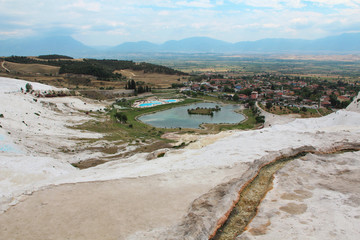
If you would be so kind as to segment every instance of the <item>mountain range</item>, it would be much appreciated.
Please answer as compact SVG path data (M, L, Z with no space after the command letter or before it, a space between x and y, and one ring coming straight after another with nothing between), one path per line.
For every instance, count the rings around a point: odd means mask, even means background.
M87 46L69 36L59 36L30 38L3 40L0 41L0 56L20 55L31 56L56 53L76 57L103 57L103 58L120 56L125 54L134 53L143 53L147 54L152 53L224 53L228 54L251 53L257 54L262 53L276 53L283 54L287 53L308 54L329 54L360 53L360 33L346 33L341 35L328 37L314 40L294 39L272 38L253 41L244 41L235 43L231 43L207 37L195 37L178 40L171 40L161 44L155 44L147 41L133 42L126 42L116 46L107 48L103 47L99 48Z

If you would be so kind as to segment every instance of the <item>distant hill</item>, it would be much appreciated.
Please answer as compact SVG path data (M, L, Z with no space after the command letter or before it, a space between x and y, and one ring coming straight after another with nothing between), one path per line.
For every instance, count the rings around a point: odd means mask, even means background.
M239 42L234 44L237 51L259 52L276 53L283 53L287 52L300 53L343 53L357 51L355 52L360 52L360 33L349 33L340 35L328 37L315 40L289 39L264 39L256 41L250 42Z
M145 41L142 41L138 42L127 42L119 45L115 47L108 49L112 52L124 52L128 53L137 52L155 52L159 51L159 46L155 44Z
M348 34L344 34L337 36L333 36L316 40L315 39L311 45L310 51L311 50L326 50L324 51L331 49L331 50L340 52L345 51L359 51L360 49L360 33L346 33Z
M66 55L77 57L90 54L94 54L95 50L85 45L69 36L53 36L51 37L43 37L18 39L4 40L0 41L0 55L3 56L19 55L24 56L32 56L52 54L56 53Z
M181 40L175 41L177 40L171 40L159 45L144 41L138 42L128 42L124 43L110 49L113 52L166 52L184 53L205 52L220 52L217 50L226 51L232 50L231 49L232 44L227 42L205 37L191 37L193 38L188 38Z
M0 56L21 55L31 56L57 53L55 54L69 55L75 57L83 57L106 58L119 56L130 53L235 53L282 53L313 54L327 53L335 54L337 53L360 53L360 33L348 33L340 35L328 37L315 40L291 39L265 39L254 41L246 41L234 43L227 42L206 37L195 37L178 40L174 40L168 41L162 44L155 44L147 41L133 42L127 42L111 48L91 48L70 37L60 37L32 38L13 40L4 40L0 41Z
M231 51L232 45L232 44L227 42L214 39L205 37L191 37L193 38L189 38L177 41L168 41L161 45L160 47L162 51L169 52L206 52L210 53L215 52L226 52Z
M196 53L284 53L288 52L295 53L315 53L354 52L352 51L360 52L360 33L349 33L335 36L314 40L292 39L264 39L256 41L246 41L234 43L227 42L205 37L198 37L188 38L177 41L172 40L158 45L147 42L129 43L124 43L113 48L111 50L115 52L151 52Z

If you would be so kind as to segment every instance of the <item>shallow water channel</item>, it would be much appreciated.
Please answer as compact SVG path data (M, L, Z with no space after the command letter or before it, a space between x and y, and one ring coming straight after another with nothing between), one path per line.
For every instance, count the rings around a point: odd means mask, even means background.
M228 124L235 124L241 122L246 118L241 114L234 112L240 109L240 105L234 105L228 104L224 105L213 103L198 103L194 104L170 109L142 116L138 118L141 121L152 126L162 128L200 128L201 123L219 124L223 123ZM214 112L213 116L207 115L188 114L187 110L190 109L199 107L202 108L215 108L217 104L221 109L220 111Z
M239 200L233 209L229 216L227 220L221 228L219 228L215 236L210 240L225 240L234 239L243 232L245 228L251 220L256 216L257 208L266 194L271 188L274 176L275 173L284 166L290 161L305 155L307 153L302 153L290 158L284 158L271 163L266 165L261 168L257 176L244 188L240 194Z
M271 190L274 177L274 174L289 162L306 155L309 152L305 151L291 157L279 159L266 165L261 167L256 177L247 184L240 193L239 200L236 204L225 222L216 232L215 236L209 239L214 240L230 240L234 239L242 233L250 222L257 214L257 209L269 190ZM328 154L337 154L347 152L359 151L358 147L353 148L345 148Z

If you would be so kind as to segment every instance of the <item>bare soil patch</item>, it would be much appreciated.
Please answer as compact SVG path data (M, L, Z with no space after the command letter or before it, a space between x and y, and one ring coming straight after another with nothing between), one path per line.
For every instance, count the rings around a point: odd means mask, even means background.
M97 159L89 159L85 161L81 161L77 163L75 163L71 164L75 167L79 168L80 169L84 169L94 167L101 164L106 163L106 161L105 160Z
M281 199L290 200L301 200L309 198L313 195L311 192L303 190L295 190L294 193L285 193L281 195Z
M307 205L305 204L288 203L287 205L280 207L280 210L284 211L290 214L296 215L304 213L307 209Z
M167 88L171 87L171 84L176 83L181 83L188 80L184 79L183 78L183 77L188 78L184 76L183 76L154 73L145 73L142 71L120 70L122 71L115 71L115 73L120 73L125 76L132 79L136 82L141 81L145 83L145 85L149 85L153 87L160 88Z

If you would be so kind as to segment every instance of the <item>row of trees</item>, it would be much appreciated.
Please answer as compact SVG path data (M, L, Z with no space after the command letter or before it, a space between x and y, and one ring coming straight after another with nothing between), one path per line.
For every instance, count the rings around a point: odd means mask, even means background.
M63 59L67 59L69 60L74 58L65 55L51 54L49 55L42 55L38 56L39 59L50 60Z
M335 108L342 109L347 107L351 102L352 101L342 101L342 102L338 100L338 98L335 94L331 94L330 97L330 102L332 107Z
M17 56L13 56L4 58L5 62L6 61L17 63L28 64L42 64L47 65L56 66L60 67L60 73L68 73L90 75L96 76L100 79L105 80L118 80L123 78L120 73L115 73L116 70L130 69L136 71L142 71L146 73L160 73L174 75L186 75L188 74L171 68L159 65L142 62L143 63L138 63L131 61L115 60L111 60L85 59L82 61L73 61L71 57L60 55L53 55L45 55L39 56L39 59Z
M114 74L110 71L101 66L94 65L84 62L66 61L66 63L63 63L60 68L59 72L60 74L65 73L81 74L88 75L96 76L99 79L104 80L108 80L111 78L122 78L121 74Z
M252 112L255 117L256 123L261 123L262 125L265 121L265 117L260 115L260 110L255 106L255 102L253 101L249 101L249 108Z
M125 89L132 89L136 92L134 93L139 93L139 94L147 92L151 92L151 87L147 86L148 85L144 86L142 85L144 84L139 84L132 79L133 80L128 80L126 84Z

